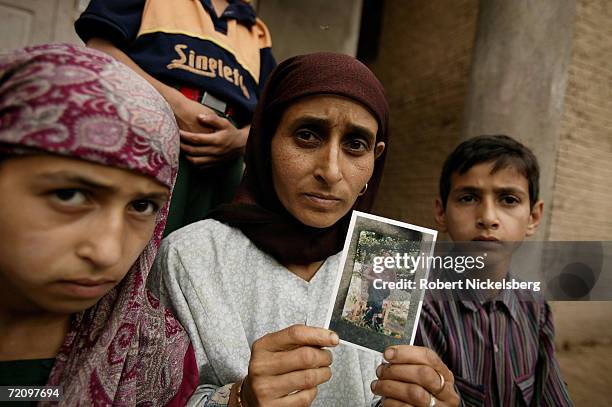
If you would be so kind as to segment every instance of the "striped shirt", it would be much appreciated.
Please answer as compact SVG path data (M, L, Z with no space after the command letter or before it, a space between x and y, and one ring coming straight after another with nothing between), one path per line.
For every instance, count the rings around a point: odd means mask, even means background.
M494 300L485 302L462 300L441 300L426 296L423 306L416 338L415 345L427 346L435 351L454 374L456 387L464 406L545 406L556 407L573 405L561 376L554 348L554 327L549 305L540 297L535 297L531 291L518 293L514 290L502 290Z

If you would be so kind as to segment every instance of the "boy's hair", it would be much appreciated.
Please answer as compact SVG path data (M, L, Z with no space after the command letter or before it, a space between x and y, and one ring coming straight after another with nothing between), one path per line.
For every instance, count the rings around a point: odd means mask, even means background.
M530 149L512 138L505 135L480 135L463 142L447 157L442 170L439 185L439 192L443 207L445 208L451 188L451 175L456 172L462 175L475 165L488 162L493 162L492 174L503 168L513 167L528 180L530 207L532 208L538 199L539 191L539 167L537 159Z

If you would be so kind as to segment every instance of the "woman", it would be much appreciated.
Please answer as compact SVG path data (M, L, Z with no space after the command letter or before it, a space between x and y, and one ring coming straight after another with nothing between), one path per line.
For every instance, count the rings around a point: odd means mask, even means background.
M44 45L22 50L0 57L0 235L0 377L3 385L63 386L60 405L184 405L198 382L193 351L181 326L143 286L161 239L167 212L167 203L177 170L179 135L171 110L152 87L126 67L102 53L70 45Z
M436 359L423 349L394 346L385 357L396 365L388 369L380 367L381 359L377 354L338 344L338 335L322 328L329 305L351 209L370 210L382 174L387 140L388 107L381 84L365 66L349 56L326 53L292 57L278 66L267 83L255 114L247 145L245 178L235 202L214 212L211 219L199 222L172 234L163 242L150 283L159 286L161 297L172 305L194 343L203 383L192 402L207 400L208 405L252 406L263 405L364 406L379 402L372 393L386 397L385 405L403 402L419 405L436 400L429 393L443 394L437 399L450 399L453 387L440 382L441 373L452 384L452 374ZM407 363L432 366L415 372ZM372 384L378 370L380 380Z

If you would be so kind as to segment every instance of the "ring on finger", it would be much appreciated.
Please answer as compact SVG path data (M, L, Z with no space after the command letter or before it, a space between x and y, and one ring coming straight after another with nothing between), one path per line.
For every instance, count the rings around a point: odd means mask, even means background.
M436 369L436 373L439 375L440 381L440 385L439 390L434 393L435 394L439 394L444 389L445 383L445 379L443 375L439 372Z

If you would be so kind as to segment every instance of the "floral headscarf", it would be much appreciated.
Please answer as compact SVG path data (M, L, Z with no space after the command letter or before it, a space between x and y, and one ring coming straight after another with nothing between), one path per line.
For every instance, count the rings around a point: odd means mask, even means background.
M0 151L8 154L51 153L133 171L152 177L171 189L177 172L179 145L178 131L171 109L153 87L125 66L102 53L74 45L56 44L28 48L0 56ZM89 309L75 316L48 380L48 385L62 385L64 389L63 405L164 405L174 397L184 377L184 361L191 351L188 338L180 325L172 316L145 288L146 279L159 245L166 220L168 205L159 212L153 236L121 283Z

